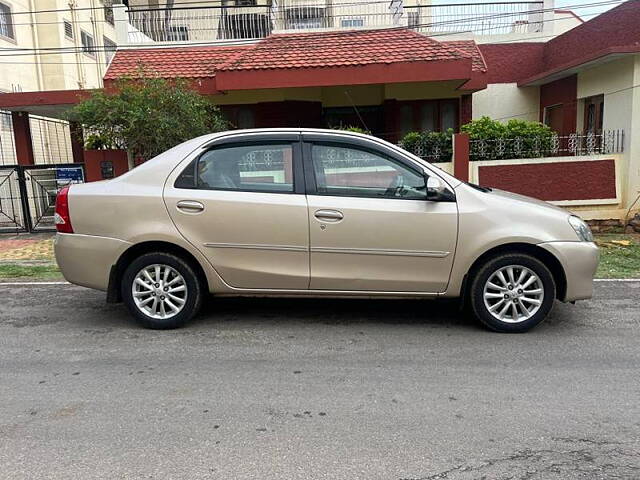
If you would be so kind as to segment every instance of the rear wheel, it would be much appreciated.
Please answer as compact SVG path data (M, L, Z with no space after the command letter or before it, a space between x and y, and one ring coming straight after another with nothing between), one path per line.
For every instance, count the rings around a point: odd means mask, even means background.
M497 332L516 333L526 332L543 321L551 310L556 296L554 279L548 268L538 259L529 255L512 253L500 255L489 260L479 270L472 281L470 294L472 310L477 319L489 328Z
M181 327L199 311L202 301L202 288L197 275L189 263L185 262L182 258L170 254L157 252L145 254L135 259L127 268L124 273L121 286L122 299L134 317L145 327L155 329L169 329Z

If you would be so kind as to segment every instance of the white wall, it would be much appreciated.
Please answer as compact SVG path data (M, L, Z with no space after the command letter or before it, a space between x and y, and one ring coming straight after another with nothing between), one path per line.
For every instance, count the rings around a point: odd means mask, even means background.
M529 87L519 88L516 83L508 83L506 84L489 84L485 90L474 93L472 97L472 112L473 120L485 116L503 121L507 121L511 119L518 119L534 121L538 121L539 99L539 87Z
M624 129L628 135L630 127L632 114L632 105L631 98L634 92L627 87L633 86L634 62L634 57L626 57L593 67L578 73L577 80L577 96L579 100L583 100L587 97L604 94L604 117L603 126L604 130L615 129ZM583 123L584 111L584 104L580 101L577 114L579 126Z
M584 23L580 20L573 14L567 11L557 10L554 13L552 25L553 27L553 35L559 35L576 27Z
M582 128L584 113L584 98L604 94L604 109L603 130L623 130L625 135L624 148L626 184L623 189L623 195L625 208L629 207L640 191L640 140L636 132L640 132L640 93L636 87L640 82L640 55L636 55L622 58L593 67L578 73L577 84L578 108L577 112L578 130Z

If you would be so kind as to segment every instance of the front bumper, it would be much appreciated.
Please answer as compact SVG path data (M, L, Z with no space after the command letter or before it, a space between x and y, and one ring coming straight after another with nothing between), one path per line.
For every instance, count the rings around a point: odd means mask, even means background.
M128 242L112 238L78 234L64 234L58 233L55 238L54 247L56 260L61 271L66 280L75 284L87 287L107 291L111 267L115 264L122 254L132 244Z
M590 242L545 242L538 245L553 254L561 263L565 273L567 286L564 298L559 299L565 302L587 299L593 297L593 280L599 261L599 249L594 243Z

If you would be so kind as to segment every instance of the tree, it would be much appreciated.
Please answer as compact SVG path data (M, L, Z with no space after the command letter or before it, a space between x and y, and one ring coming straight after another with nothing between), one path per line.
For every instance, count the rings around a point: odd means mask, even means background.
M134 159L138 158L149 159L187 140L201 135L226 129L228 125L218 108L205 97L190 89L185 80L170 81L154 76L150 76L141 71L134 77L124 77L118 80L114 91L97 90L87 99L70 111L69 119L81 123L93 144L100 144L107 148L116 148L126 150L130 169L134 167Z

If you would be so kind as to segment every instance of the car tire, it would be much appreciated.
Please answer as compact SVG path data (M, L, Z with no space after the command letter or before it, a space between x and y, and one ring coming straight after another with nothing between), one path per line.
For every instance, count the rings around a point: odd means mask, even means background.
M130 263L124 272L121 284L121 292L123 301L131 313L144 327L152 329L172 329L181 327L195 316L200 309L203 297L203 287L193 267L183 259L173 254L158 252L142 254Z
M470 307L475 317L484 325L493 331L505 333L524 333L541 323L548 315L553 305L556 295L556 288L553 276L544 263L531 255L514 253L510 253L493 257L481 266L474 276L470 288Z

